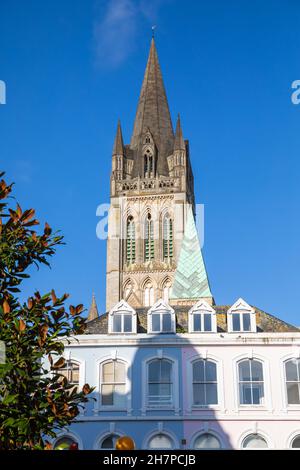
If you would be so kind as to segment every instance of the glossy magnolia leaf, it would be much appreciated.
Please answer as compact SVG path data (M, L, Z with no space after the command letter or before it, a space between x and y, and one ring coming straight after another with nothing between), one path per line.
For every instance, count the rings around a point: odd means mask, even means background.
M57 369L62 368L65 364L65 360L62 356L59 360L54 363L52 367L53 369Z

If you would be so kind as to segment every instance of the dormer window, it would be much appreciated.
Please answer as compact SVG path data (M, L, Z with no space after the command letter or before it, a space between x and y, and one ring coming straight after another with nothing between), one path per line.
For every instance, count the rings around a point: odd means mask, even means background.
M122 300L114 307L112 309L109 314L108 332L112 334L125 334L136 333L136 313L134 309L130 307L128 303Z
M176 333L176 327L175 312L164 300L160 299L159 301L155 303L153 307L148 311L148 333L159 333L157 334L166 333Z
M188 314L189 316L189 332L196 333L217 332L216 312L206 301L200 300L190 309Z
M256 332L256 319L255 310L242 299L241 298L227 311L228 325L228 332Z

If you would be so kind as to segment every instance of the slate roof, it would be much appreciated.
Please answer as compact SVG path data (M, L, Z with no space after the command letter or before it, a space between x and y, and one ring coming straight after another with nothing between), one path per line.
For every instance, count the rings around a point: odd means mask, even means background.
M256 313L257 331L258 333L265 332L279 332L300 332L300 329L283 321L276 317L254 306L253 307ZM87 322L86 327L86 334L108 334L108 313L106 313L94 320ZM191 306L173 306L176 316L176 333L188 333L188 312ZM227 312L231 306L229 305L224 305L222 306L213 306L217 314L217 324L218 332L227 332ZM147 333L147 314L148 308L141 308L136 309L137 315L137 333Z

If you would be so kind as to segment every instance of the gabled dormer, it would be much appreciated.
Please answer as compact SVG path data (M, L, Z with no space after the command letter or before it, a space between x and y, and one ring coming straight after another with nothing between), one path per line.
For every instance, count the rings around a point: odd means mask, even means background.
M256 317L255 310L245 301L240 297L228 311L227 316L228 332L257 332L256 323Z
M173 308L162 299L160 299L148 310L147 317L148 333L157 334L176 333L176 323L175 312Z
M189 333L202 333L217 332L217 328L216 311L204 300L200 300L188 311L188 317Z
M108 324L108 334L135 334L137 331L137 326L136 311L123 299L118 303L111 309L109 313Z

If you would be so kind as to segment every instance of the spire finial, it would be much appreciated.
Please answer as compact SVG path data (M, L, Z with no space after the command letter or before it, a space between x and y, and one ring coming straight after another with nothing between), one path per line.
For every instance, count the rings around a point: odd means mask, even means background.
M152 25L152 29L151 27L152 31L152 37L154 40L155 34L156 25Z

